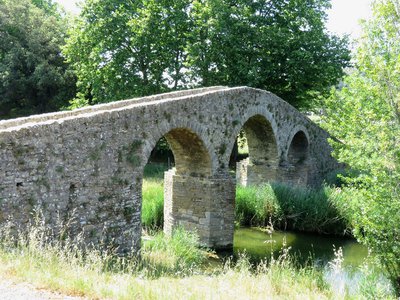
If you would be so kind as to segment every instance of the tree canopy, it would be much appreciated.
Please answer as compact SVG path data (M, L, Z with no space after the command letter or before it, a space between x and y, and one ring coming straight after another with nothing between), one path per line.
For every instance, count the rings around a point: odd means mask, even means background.
M400 2L396 0L375 0L373 7L373 18L364 24L364 32L358 48L356 59L357 63L356 68L344 81L344 87L339 91L335 91L327 102L327 110L326 127L341 142L334 143L338 159L357 171L355 176L347 179L351 187L347 203L341 203L350 213L350 218L353 223L355 236L377 254L382 264L388 272L400 293L400 147Z
M50 1L36 1L22 0L18 1L6 0L0 0L0 118L8 115L16 116L34 113L40 113L56 110L73 98L75 93L75 78L72 72L68 68L61 53L61 47L64 43L66 31L66 24L57 11L55 5Z
M347 48L347 39L329 35L326 31L324 23L326 16L325 11L329 6L329 0L234 0L191 0L163 1L149 0L133 1L87 0L80 16L76 21L64 50L78 77L79 98L83 104L104 102L176 89L200 86L223 85L233 86L244 85L270 90L296 106L310 106L317 96L326 92L337 83L349 61L349 52Z

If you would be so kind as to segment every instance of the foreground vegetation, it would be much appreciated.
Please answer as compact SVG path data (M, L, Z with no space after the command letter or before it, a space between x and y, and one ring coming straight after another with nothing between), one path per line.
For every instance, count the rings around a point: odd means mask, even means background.
M11 227L2 227L0 231L0 275L32 283L36 286L68 294L97 298L120 299L208 299L212 298L253 299L279 298L316 299L339 299L344 298L367 299L396 299L390 287L380 280L380 274L366 265L361 267L361 278L353 289L339 282L340 289L335 281L342 272L340 250L335 260L325 268L318 267L313 264L300 264L290 253L290 249L283 248L278 258L272 254L255 266L244 254L237 259L228 258L222 259L212 252L198 247L198 237L193 233L189 233L179 229L175 231L172 237L168 237L159 232L152 236L144 236L142 246L141 259L132 254L125 257L118 257L114 252L79 248L80 240L61 239L57 241L48 239L49 229L38 220L29 229L27 233L12 235ZM323 232L334 231L334 226L341 226L339 232L347 226L343 219L333 216L338 215L335 204L338 196L337 190L329 188L319 191L289 187L282 185L267 185L260 188L239 188L237 192L237 223L243 225L283 224L291 228L315 230L311 224L319 224ZM145 170L145 179L143 189L143 223L153 230L162 224L163 190L161 178L165 167L150 164ZM299 213L293 216L294 209ZM325 217L326 225L322 224Z
M284 249L278 259L265 261L256 266L251 265L245 256L241 256L235 263L230 260L220 261L216 268L210 268L208 257L216 255L206 250L197 248L198 239L195 234L177 230L172 237L166 237L160 234L143 243L142 259L138 261L136 256L118 257L109 251L83 250L76 247L77 241L50 242L47 238L47 229L39 223L31 227L27 234L20 234L16 237L11 235L7 228L2 228L0 248L0 274L32 283L38 287L54 290L73 295L78 295L93 298L122 299L206 299L214 298L250 299L264 299L274 297L305 299L334 299L346 297L347 291L339 295L328 283L322 270L311 266L299 267L289 254L288 249ZM358 289L354 290L352 297L365 298L370 297L374 298L383 297L390 299L390 290L381 287L375 276L365 276ZM333 272L339 271L340 267L332 264L331 268Z

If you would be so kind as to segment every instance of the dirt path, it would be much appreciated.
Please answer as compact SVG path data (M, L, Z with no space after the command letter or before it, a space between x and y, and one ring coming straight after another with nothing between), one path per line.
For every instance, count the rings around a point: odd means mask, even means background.
M33 285L26 283L16 283L9 279L0 276L0 299L3 300L82 300L86 298L68 296L57 293L35 288Z

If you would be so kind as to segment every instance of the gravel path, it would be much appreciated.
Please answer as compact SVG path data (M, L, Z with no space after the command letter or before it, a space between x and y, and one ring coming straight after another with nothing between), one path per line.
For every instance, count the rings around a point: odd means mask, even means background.
M68 296L58 293L36 288L32 285L27 283L16 283L6 278L0 277L0 299L3 300L82 300L86 298Z

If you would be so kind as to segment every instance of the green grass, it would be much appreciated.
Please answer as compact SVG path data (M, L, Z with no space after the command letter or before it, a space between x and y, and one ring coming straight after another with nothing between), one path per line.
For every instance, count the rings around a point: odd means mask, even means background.
M206 261L208 253L206 249L199 248L199 240L197 235L192 232L187 232L181 228L175 229L172 236L165 236L162 232L158 232L155 236L150 237L147 241L143 243L143 253L145 266L146 268L150 267L153 271L152 275L175 274L190 274Z
M142 225L146 231L152 231L161 229L163 225L164 192L163 183L164 173L168 168L167 164L153 163L148 163L144 170L144 177L142 189Z
M335 203L339 201L340 195L334 188L329 187L325 187L318 189L290 186L283 184L274 183L262 186L252 187L237 187L236 194L235 215L235 219L238 225L243 226L262 226L273 225L275 229L292 230L330 234L343 234L349 231L349 225L346 220L337 209Z
M142 207L142 225L148 230L154 230L162 228L163 222L164 193L163 185L163 181L159 179L145 179L143 183L142 194L142 200L143 198Z

